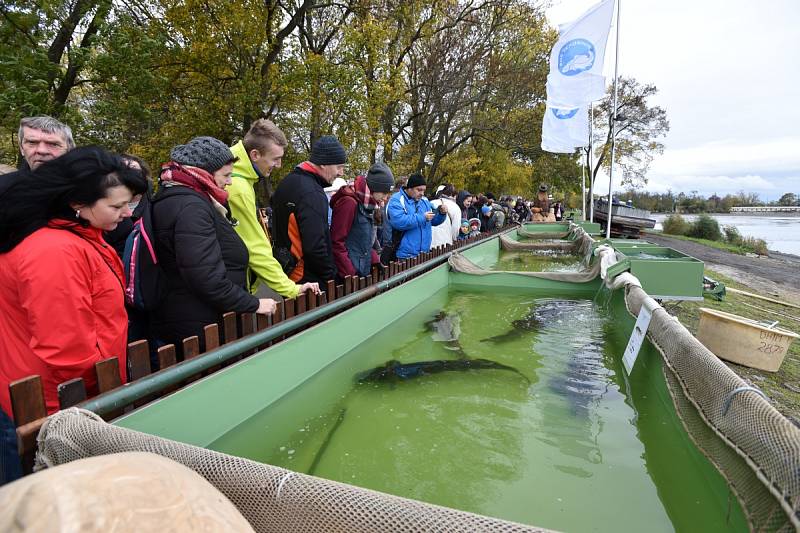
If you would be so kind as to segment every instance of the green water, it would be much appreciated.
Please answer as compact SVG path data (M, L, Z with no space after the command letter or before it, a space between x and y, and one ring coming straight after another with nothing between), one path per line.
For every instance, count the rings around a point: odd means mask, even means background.
M214 449L347 483L472 512L564 531L725 531L746 529L738 505L730 503L727 485L689 441L672 409L656 352L646 343L630 381L624 374L618 359L627 341L614 326L620 303L595 305L589 300L563 300L529 295L449 292L445 290L430 296L417 307L213 445ZM358 383L356 377L387 362L454 361L465 358L496 361L505 368L442 372L403 380Z
M560 251L542 251L501 251L498 261L489 270L500 271L552 272L571 271L579 271L581 267L581 257Z

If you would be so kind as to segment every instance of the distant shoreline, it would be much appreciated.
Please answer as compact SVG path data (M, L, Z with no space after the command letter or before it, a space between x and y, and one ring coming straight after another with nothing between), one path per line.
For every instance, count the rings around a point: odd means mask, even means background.
M703 213L682 213L660 212L651 212L651 215L662 215L667 216L673 214L678 214L682 216L698 216L704 214L711 216L732 216L739 217L737 216L752 217L791 217L795 218L800 217L800 212L740 212L718 213L711 213L707 212Z

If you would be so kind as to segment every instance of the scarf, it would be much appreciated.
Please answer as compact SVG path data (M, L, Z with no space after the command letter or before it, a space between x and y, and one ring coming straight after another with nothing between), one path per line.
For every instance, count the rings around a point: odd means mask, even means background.
M371 194L367 185L366 178L363 176L357 176L353 186L357 201L361 203L366 208L374 207L378 205Z
M173 161L171 161L162 165L160 180L166 183L178 183L187 186L200 193L205 194L220 204L226 204L228 197L228 193L217 185L212 174L205 170L198 167L182 165Z

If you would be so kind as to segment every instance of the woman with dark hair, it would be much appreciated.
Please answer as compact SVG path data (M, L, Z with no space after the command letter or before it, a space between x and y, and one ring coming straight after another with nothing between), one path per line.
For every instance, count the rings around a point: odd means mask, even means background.
M159 190L152 202L153 225L156 253L167 282L167 290L164 299L151 314L150 334L160 342L175 344L179 349L184 338L199 336L201 349L205 349L204 326L221 322L222 314L229 311L268 314L274 312L277 303L271 299L254 297L246 288L249 256L247 248L233 227L236 223L225 206L227 199L226 187L230 184L233 164L236 160L226 143L211 137L196 137L186 144L173 147L170 161L162 166Z
M133 228L133 223L141 217L141 211L145 204L139 201L140 197L138 196L130 203L133 210L132 216L124 220L112 231L105 232L104 237L106 241L113 247L122 259L126 241ZM140 172L147 182L147 190L145 194L152 194L151 172L150 168L145 161L137 156L126 154L121 154L120 156L132 170Z
M0 196L0 354L0 416L7 424L12 413L8 386L12 381L33 375L41 376L48 413L58 410L57 385L73 378L82 377L90 395L96 388L93 364L110 357L118 357L121 380L125 381L127 330L127 318L124 306L122 264L116 253L102 238L103 232L112 230L131 213L129 202L145 190L145 180L125 164L121 158L96 147L85 147L72 150L57 158L39 165L35 171L23 171Z

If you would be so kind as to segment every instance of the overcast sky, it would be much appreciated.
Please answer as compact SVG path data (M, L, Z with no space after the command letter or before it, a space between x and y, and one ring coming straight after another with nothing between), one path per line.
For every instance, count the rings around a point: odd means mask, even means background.
M787 192L800 193L800 0L621 0L619 74L657 85L660 93L651 101L666 109L671 128L663 142L666 150L651 165L645 190L656 192L697 192L702 195L735 193L741 190L758 193L762 199L772 200ZM547 10L548 20L555 26L575 19L598 0L553 0L553 6ZM607 48L605 68L608 84L613 80L614 34L613 28ZM607 191L607 176L601 190ZM615 174L615 190L619 182Z

